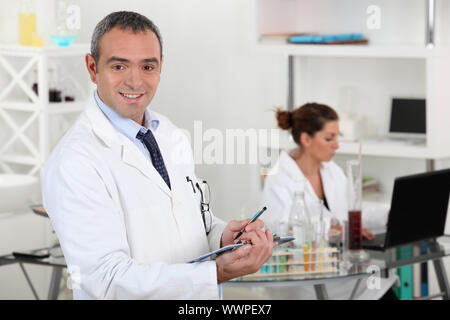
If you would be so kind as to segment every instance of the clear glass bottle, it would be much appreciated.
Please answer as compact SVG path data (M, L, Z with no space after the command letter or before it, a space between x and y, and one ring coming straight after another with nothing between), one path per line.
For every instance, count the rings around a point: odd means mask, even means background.
M292 243L293 248L301 248L310 241L311 225L311 220L305 205L304 192L300 191L294 193L294 200L292 204L288 224L288 235L296 238Z

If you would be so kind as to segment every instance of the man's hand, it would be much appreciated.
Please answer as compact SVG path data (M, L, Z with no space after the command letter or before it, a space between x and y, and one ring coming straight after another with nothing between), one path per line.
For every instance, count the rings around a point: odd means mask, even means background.
M251 232L262 229L264 227L264 223L262 220L258 219L249 225L247 225L250 219L245 219L247 220L242 220L238 221L234 220L230 221L225 228L222 234L220 246L223 247L235 243L234 238L239 233L241 229L245 227L245 232ZM238 238L241 239L243 235Z
M258 220L246 227L246 231L238 238L241 240L249 242L249 243L233 251L225 253L217 257L216 262L218 284L229 280L233 278L253 273L259 270L262 265L271 257L273 247L277 244L273 242L272 234L268 228L265 232L259 228L248 228L251 226L258 222ZM238 224L242 227L238 228L237 224L233 224L236 231L228 234L224 232L222 237L222 241L230 240L232 244L234 241L234 237L241 229L245 224ZM256 225L263 225L262 221ZM233 223L231 221L229 225Z

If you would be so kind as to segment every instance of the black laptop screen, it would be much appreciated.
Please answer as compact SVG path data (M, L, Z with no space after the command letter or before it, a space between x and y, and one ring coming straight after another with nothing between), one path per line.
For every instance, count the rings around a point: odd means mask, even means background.
M450 187L450 169L446 169L422 174L408 176L397 178L394 185L391 208L389 215L387 233L386 245L390 247L432 238L438 237L444 234L445 225L449 201Z

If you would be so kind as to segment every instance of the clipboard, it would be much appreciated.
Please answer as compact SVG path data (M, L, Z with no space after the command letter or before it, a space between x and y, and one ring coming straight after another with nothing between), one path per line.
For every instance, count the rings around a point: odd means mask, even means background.
M192 263L199 262L207 258L218 255L231 250L234 250L248 243L246 242L240 242L242 243L233 244L226 246L214 251L209 252L194 259L187 262L188 263ZM278 246L279 245L295 240L295 238L293 237L278 237L274 239L274 242L278 242Z
M248 243L246 242L240 242L242 243L233 244L226 246L214 251L212 251L187 262L188 263L192 263L199 262L209 257L216 256L222 253L232 250L236 249Z
M274 238L274 242L278 242L278 245L281 245L288 242L295 240L295 237L289 236L287 237L276 237Z

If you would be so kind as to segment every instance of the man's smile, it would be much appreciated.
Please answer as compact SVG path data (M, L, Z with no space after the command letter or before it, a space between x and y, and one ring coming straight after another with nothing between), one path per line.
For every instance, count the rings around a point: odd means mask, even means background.
M123 97L125 101L130 102L136 102L140 100L140 98L145 94L141 93L131 93L119 92L122 97Z

